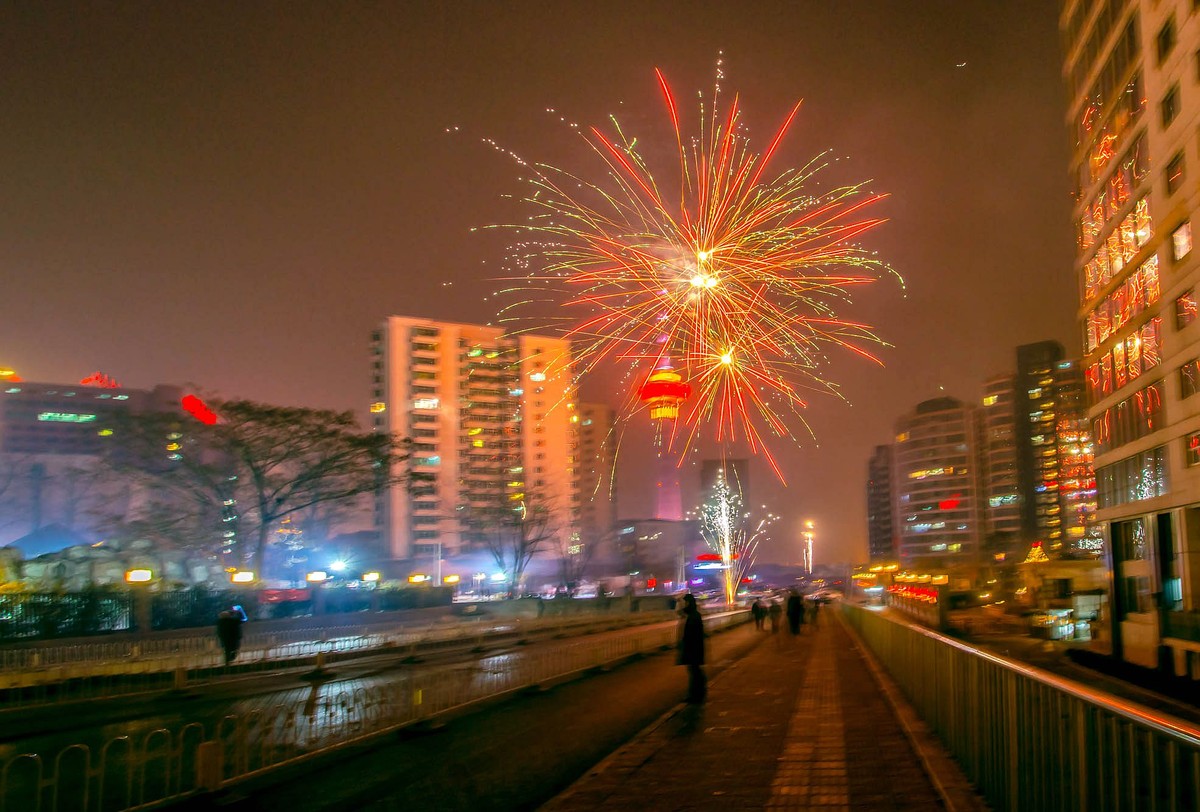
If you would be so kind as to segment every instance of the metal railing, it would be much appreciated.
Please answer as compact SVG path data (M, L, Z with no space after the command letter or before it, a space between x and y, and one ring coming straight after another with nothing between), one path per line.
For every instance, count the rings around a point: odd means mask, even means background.
M317 627L247 634L232 668L225 665L223 652L215 636L183 636L0 650L0 709L75 700L112 697L198 683L227 676L309 662L320 655L329 661L386 652L406 652L411 654L456 644L484 646L487 642L512 637L578 632L590 628L619 628L661 621L665 613L634 613L623 615L584 615L535 619L462 619L454 623L376 624L356 632L346 627Z
M844 614L932 730L936 732L989 804L996 810L1148 810L1170 812L1200 809L1200 728L1067 679L971 647L927 629L894 620L862 607L845 605Z
M387 683L327 694L315 684L308 700L227 715L212 726L191 722L174 729L161 728L135 736L119 736L96 748L81 744L70 745L51 755L23 752L0 765L0 812L124 811L163 804L205 790L216 790L281 767L411 725L526 689L674 646L677 633L674 621L575 640L549 643L506 656L486 658L474 663L426 669ZM727 629L748 619L744 610L706 616L706 627L709 632Z

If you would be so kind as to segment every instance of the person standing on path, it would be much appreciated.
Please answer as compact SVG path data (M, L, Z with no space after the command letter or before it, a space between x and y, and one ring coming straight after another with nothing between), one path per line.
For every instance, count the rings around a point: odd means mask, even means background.
M751 607L752 616L755 624L756 630L764 630L764 623L766 615L766 610L759 599L756 598Z
M217 622L217 635L224 650L226 666L230 665L237 655L241 643L243 632L242 626L246 619L245 613L237 605L224 609L219 615Z
M689 681L686 701L693 704L704 702L706 697L706 677L703 670L705 659L705 637L702 618L693 595L689 592L683 596L682 622L678 645L678 664L687 666Z
M767 611L769 615L771 626L771 632L776 635L779 631L783 613L783 609L777 599L772 599Z
M786 612L788 619L791 633L796 636L800 635L804 621L804 609L803 600L797 591L793 588L790 592L787 602Z

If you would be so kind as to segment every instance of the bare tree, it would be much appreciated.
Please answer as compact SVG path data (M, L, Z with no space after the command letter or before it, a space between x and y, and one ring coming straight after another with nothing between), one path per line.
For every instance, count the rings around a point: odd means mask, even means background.
M471 541L484 547L491 555L497 566L509 578L510 596L515 596L522 582L526 568L535 556L553 542L559 530L558 517L549 501L541 499L536 494L526 493L522 499L514 500L502 493L497 493L495 499L486 504L465 506L460 513L464 532Z
M242 400L213 403L212 410L220 418L209 425L181 415L146 414L133 416L123 427L130 437L135 454L125 453L124 466L174 494L178 504L204 528L219 514L222 540L237 539L231 546L236 563L261 572L269 539L283 518L322 505L333 506L403 482L403 461L407 456L404 443L387 435L361 431L351 412L273 406Z
M557 558L560 584L564 590L573 595L579 584L584 578L602 540L602 535L596 531L581 535L574 533L559 533L554 536L553 547Z

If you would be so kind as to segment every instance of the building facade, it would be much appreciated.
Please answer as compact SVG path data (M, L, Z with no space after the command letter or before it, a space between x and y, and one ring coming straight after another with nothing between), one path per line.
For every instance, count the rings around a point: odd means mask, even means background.
M182 392L178 387L161 385L148 390L123 387L98 374L77 383L44 383L8 379L0 383L0 546L34 535L56 539L59 546L96 543L104 538L104 522L134 512L142 500L126 478L114 475L102 462L105 456L121 449L120 418L126 413L171 412L182 414L180 403ZM170 453L164 438L164 456Z
M1200 45L1200 19L1191 0L1067 0L1061 13L1073 185L1083 362L1095 455L1100 520L1113 581L1110 595L1112 650L1128 661L1200 677L1200 626L1189 613L1200 608L1200 365L1200 327L1195 323L1200 264L1192 247L1191 219L1200 199L1198 138L1200 103L1196 53Z
M1014 374L1002 374L990 378L984 382L984 394L976 416L979 437L982 523L983 546L994 561L1005 561L1029 546L1023 542L1021 523L1022 494L1018 476L1018 448L1016 432L1016 387Z
M376 501L376 522L394 561L428 556L447 557L469 550L473 544L470 518L491 511L535 507L552 513L555 534L577 535L580 506L578 471L578 414L569 342L535 335L508 336L498 328L396 316L387 318L372 335L372 399L370 409L374 428L410 440L409 486L393 488Z
M878 445L868 463L867 495L868 547L869 560L873 564L885 564L898 562L895 532L893 466L893 447L889 445Z
M923 402L897 422L894 451L897 551L901 568L952 569L978 566L980 551L980 514L974 417L971 407L954 398L944 397Z
M586 553L588 560L597 562L615 554L615 545L611 543L616 523L616 507L614 482L615 452L615 414L613 408L605 404L593 402L580 402L579 408L577 468L579 503L579 531L582 544L593 546Z

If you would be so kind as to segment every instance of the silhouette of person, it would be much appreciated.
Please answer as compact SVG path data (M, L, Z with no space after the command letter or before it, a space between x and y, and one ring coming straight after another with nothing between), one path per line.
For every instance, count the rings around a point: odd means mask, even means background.
M794 635L800 635L804 621L804 611L803 600L796 590L792 589L787 600L787 604L786 613L788 618L790 631Z
M702 618L693 595L687 592L683 598L682 621L678 645L678 664L688 666L688 692L686 701L690 703L703 703L706 697L707 681L703 669L705 658L705 637Z
M242 640L243 631L242 627L247 618L244 612L240 606L232 606L219 613L217 623L217 635L225 652L225 664L229 666L236 657Z
M772 633L778 633L781 623L783 613L783 609L778 600L773 599L770 604L767 610L770 618L771 628Z
M763 630L765 618L767 613L765 608L762 604L759 599L755 599L751 607L752 616L757 630Z

